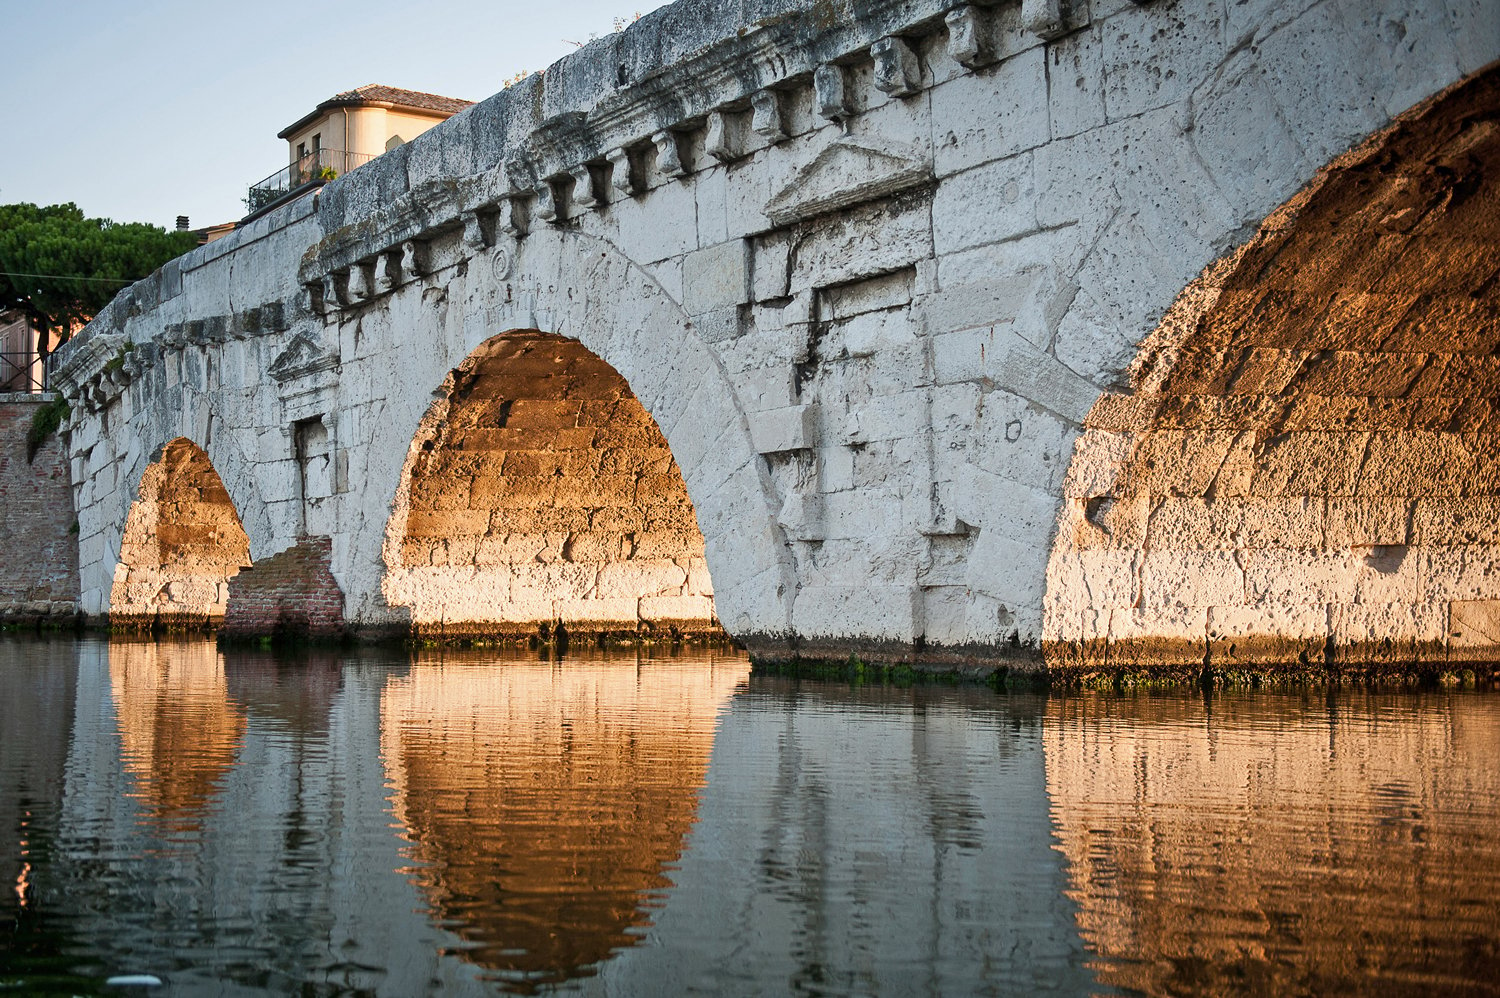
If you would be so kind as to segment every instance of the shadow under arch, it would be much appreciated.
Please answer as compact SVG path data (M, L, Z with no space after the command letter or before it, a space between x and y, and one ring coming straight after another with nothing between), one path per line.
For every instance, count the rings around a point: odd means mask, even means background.
M137 496L126 517L110 597L110 625L115 630L133 631L210 629L223 619L228 601L228 580L251 563L248 539L233 501L204 449L180 436L164 445L141 475Z
M1340 670L1433 670L1500 657L1500 276L1500 70L1492 67L1407 112L1393 126L1327 166L1309 186L1266 220L1255 238L1190 284L1136 354L1128 393L1100 397L1075 446L1048 572L1043 644L1051 668L1064 671L1147 666L1198 672L1313 664Z
M780 528L768 470L752 444L746 416L720 360L661 282L604 239L544 226L515 242L505 237L467 261L465 280L452 284L438 306L447 317L434 355L454 369L490 339L509 333L543 332L579 344L617 373L665 438L690 499L713 583L714 612L724 629L753 649L781 647L791 632L791 603L796 590L790 555ZM381 539L384 576L368 612L405 627L403 597L389 595L393 574L400 576L406 512L411 453L397 475L392 467L392 514ZM413 441L424 415L407 410Z

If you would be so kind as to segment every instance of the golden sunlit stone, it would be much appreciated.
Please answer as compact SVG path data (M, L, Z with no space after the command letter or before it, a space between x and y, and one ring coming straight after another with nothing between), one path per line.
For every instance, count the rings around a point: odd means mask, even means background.
M1395 125L1326 168L1310 186L1270 217L1254 240L1204 272L1139 348L1127 394L1104 396L1094 405L1075 449L1048 576L1044 649L1053 670L1074 675L1144 666L1185 672L1315 666L1342 671L1441 669L1500 658L1500 424L1496 409L1500 364L1500 72L1491 70L1414 109Z
M453 638L535 634L539 627L560 621L571 633L635 633L641 629L717 631L701 533L683 479L659 428L617 371L576 341L528 330L495 337L476 350L448 379L443 395L423 420L411 448L387 538L385 594L390 604L410 607L416 633Z
M128 630L162 627L172 629L204 627L223 619L228 601L227 580L250 564L249 543L231 499L204 451L183 437L167 443L159 458L147 468L140 483L139 496L127 515L110 603L110 621L113 628Z

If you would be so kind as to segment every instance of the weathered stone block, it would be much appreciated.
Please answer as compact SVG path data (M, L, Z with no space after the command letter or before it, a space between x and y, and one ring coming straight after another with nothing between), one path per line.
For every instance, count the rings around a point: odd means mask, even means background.
M804 586L798 591L794 607L793 625L802 633L877 640L912 641L921 633L919 617L922 600L921 590L914 586L823 586ZM853 621L879 621L874 627Z
M985 73L963 74L932 89L933 116L947 127L934 138L934 164L937 175L943 178L978 165L1012 156L1048 141L1046 58L1045 50L1041 46L1008 58Z
M1325 535L1323 500L1303 496L1294 497L1205 499L1168 497L1156 501L1153 505L1145 542L1149 548L1208 549L1252 549L1267 548L1312 549L1321 546Z
M1464 545L1453 547L1425 547L1416 550L1420 565L1420 600L1424 602L1455 600L1481 600L1500 599L1500 548L1487 545Z
M1141 561L1141 607L1147 609L1178 606L1197 607L1244 605L1246 593L1245 573L1234 551L1202 551L1148 550Z
M684 307L689 315L696 316L729 306L735 306L750 301L750 255L749 244L743 240L735 239L686 254L683 261Z
M1316 605L1262 603L1251 607L1209 607L1207 627L1209 662L1214 668L1234 668L1241 665L1306 661L1321 661L1329 630L1328 607Z
M1048 566L1048 610L1075 614L1091 609L1131 608L1137 605L1139 594L1139 569L1141 553L1133 550L1096 548L1059 553L1051 559Z
M1500 496L1475 496L1462 498L1419 499L1414 503L1401 503L1403 510L1410 509L1412 541L1425 546L1442 547L1465 544L1500 545Z
M1202 663L1207 655L1207 623L1209 610L1205 607L1171 606L1150 608L1118 608L1108 612L1108 636L1107 665L1118 668L1195 665Z

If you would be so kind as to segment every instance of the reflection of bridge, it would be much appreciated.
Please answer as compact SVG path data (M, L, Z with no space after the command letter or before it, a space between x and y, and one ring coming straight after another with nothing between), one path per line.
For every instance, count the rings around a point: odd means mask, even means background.
M881 993L1085 993L1106 985L1150 992L1224 990L1262 980L1267 990L1398 994L1494 980L1495 821L1500 783L1493 756L1496 709L1481 696L1361 694L1191 698L995 696L981 689L848 689L751 678L741 656L546 664L440 652L392 662L331 655L293 663L187 644L81 643L76 664L0 644L0 720L22 748L0 771L0 831L12 883L36 892L55 930L107 965L169 966L174 987L256 985L288 993L312 982L391 995L492 993L479 976L533 984L571 980L585 994L752 992L769 982ZM275 953L273 985L253 955Z
M67 432L74 465L84 610L134 619L226 613L231 628L393 629L439 634L724 626L756 651L1002 659L1043 648L1057 667L1252 665L1273 659L1340 664L1486 658L1500 643L1495 521L1500 485L1492 439L1500 146L1495 0L1224 5L851 0L838 9L749 3L742 21L683 0L452 119L419 139L179 260L125 293L57 357L53 380L77 403ZM208 596L240 563L201 544L146 469L191 445L222 478L221 520L239 519L253 566Z

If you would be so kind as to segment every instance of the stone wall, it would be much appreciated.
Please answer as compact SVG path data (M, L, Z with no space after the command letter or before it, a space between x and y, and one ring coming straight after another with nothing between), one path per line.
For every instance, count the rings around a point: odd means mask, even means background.
M1095 403L1074 453L1063 520L1049 570L1048 639L1055 667L1073 670L1149 665L1230 670L1312 662L1340 669L1406 670L1411 662L1459 663L1494 659L1500 651L1500 454L1495 398L1500 384L1500 298L1495 291L1500 239L1500 76L1490 72L1414 112L1365 147L1342 158L1264 224L1259 235L1192 285L1160 328L1142 345L1128 394L1108 394Z
M1173 614L1119 602L1108 571L1082 558L1049 572L1060 521L1063 554L1078 546L1069 532L1082 514L1123 517L1113 491L1077 492L1067 482L1079 433L1104 394L1126 393L1132 362L1184 287L1243 243L1322 169L1398 116L1500 57L1497 0L1297 0L1293 3L684 0L641 20L311 194L193 252L128 290L55 357L54 379L78 405L67 429L78 484L82 602L90 614L108 608L125 512L155 448L178 436L197 441L222 475L258 560L309 536L331 538L331 568L352 626L370 630L471 622L481 610L491 623L605 602L566 591L499 606L468 591L402 589L436 567L438 545L420 538L478 544L480 510L470 505L446 538L408 532L407 485L436 391L495 337L532 330L574 341L621 376L677 462L712 582L636 573L620 600L705 599L730 633L762 656L847 655L1040 665L1053 606L1076 605L1079 621L1057 639L1084 647L1083 611L1105 610L1162 647L1183 629ZM1211 605L1268 612L1214 632L1255 658L1236 628L1270 624L1265 654L1311 657L1303 622L1269 589ZM1370 544L1375 561L1289 534L1269 546L1306 580L1352 567L1355 577L1387 575L1398 544ZM1327 510L1332 493L1309 482L1309 437L1251 455L1268 473L1289 462L1298 469L1269 497ZM1187 533L1156 554L1151 570L1182 592L1209 584ZM518 589L528 599L548 590L558 562L518 561L530 569ZM1452 240L1428 248L1490 259L1493 243ZM1385 628L1369 610L1348 611L1346 634ZM1155 448L1172 440L1168 426L1144 423ZM1204 501L1210 496L1147 487L1147 495ZM1418 607L1417 589L1375 603ZM570 489L601 487L599 474L579 474ZM1367 603L1358 593L1306 604ZM1383 636L1357 646L1386 655Z
M248 542L233 503L204 451L181 437L169 443L141 477L139 494L125 521L118 566L111 595L110 623L113 630L194 629L211 626L223 618L228 598L227 581L249 563Z
M78 610L77 528L74 516L66 448L60 436L51 436L30 456L27 439L35 412L55 396L7 393L0 395L0 621L39 621L72 617Z

